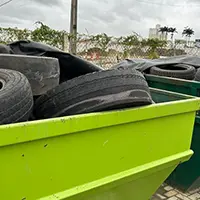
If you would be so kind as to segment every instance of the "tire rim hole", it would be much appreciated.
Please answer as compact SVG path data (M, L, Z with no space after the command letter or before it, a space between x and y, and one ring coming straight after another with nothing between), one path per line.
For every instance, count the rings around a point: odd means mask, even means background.
M4 85L3 81L0 80L0 90L2 90Z

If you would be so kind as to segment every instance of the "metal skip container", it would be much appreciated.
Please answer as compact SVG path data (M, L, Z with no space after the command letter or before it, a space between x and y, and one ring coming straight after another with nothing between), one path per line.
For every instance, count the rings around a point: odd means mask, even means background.
M196 116L193 134L191 148L194 152L194 154L190 160L190 161L182 164L177 167L174 171L168 178L166 181L168 183L182 191L189 191L194 190L200 187L200 146L199 144L200 140L200 120L199 111ZM146 75L146 78L150 87L166 90L165 92L169 91L178 92L173 95L177 100L188 98L187 95L200 96L200 82L194 81L190 81L181 79L165 77L158 76L152 75ZM165 102L174 100L171 95L166 95L159 99L157 98L156 102ZM156 97L158 97L158 96L157 94ZM186 95L183 94L188 94Z
M189 159L194 152L190 149L195 115L200 106L200 100L195 98L157 104L136 108L117 111L105 112L71 116L38 121L0 126L0 175L1 179L0 184L0 188L1 199L24 200L40 199L45 200L128 200L136 199L139 200L146 200L150 198L162 183L179 164Z

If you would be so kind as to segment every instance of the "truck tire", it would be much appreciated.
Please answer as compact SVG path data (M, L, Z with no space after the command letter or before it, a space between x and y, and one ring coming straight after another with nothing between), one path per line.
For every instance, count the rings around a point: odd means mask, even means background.
M200 68L198 68L196 73L195 76L194 80L196 81L200 81Z
M138 106L147 105L152 103L152 101L147 83L143 75L139 72L133 69L127 69L115 69L96 72L77 77L61 84L57 87L38 98L35 103L34 112L34 116L38 119L43 119L47 118L64 116L83 113L96 112L109 110L116 109Z
M11 123L27 121L29 118L31 114L33 106L33 100L31 88L27 78L22 74L19 72L11 70L1 69L0 70L0 124L7 124Z
M167 65L157 66L151 67L150 72L150 74L161 76L171 77L183 79L192 80L194 79L195 73L196 71L194 67L189 65L183 64L178 64L174 65Z
M32 90L34 96L41 95L45 93L49 90L55 87L59 84L59 78L60 74L59 63L57 59L53 58L42 57L32 56L19 55L7 54L0 54L0 68L7 69L15 70L20 72L25 75L28 79L31 86Z

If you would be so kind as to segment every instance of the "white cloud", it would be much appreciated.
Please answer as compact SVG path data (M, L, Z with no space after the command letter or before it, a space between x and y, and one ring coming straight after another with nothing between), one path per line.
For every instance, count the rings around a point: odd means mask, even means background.
M199 0L154 0L80 0L78 3L78 32L86 32L86 28L91 33L102 33L104 32L108 34L117 36L122 35L128 35L134 31L145 37L148 36L148 31L150 27L154 27L157 23L169 26L176 27L179 33L176 37L181 37L181 32L185 26L189 26L195 30L195 37L200 38L200 29L197 21L200 14L199 13L200 4ZM3 27L16 27L33 28L36 21L40 21L56 29L62 29L69 30L71 0L13 0L13 1L0 9L0 22Z

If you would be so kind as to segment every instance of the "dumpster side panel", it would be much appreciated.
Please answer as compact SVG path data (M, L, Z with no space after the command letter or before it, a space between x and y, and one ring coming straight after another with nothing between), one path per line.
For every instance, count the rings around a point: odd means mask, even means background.
M199 112L197 112L196 120L195 121L192 142L191 147L195 153L192 157L189 162L184 163L178 166L169 177L166 181L169 184L183 191L188 191L196 189L200 187L200 145L199 147L200 141L200 121ZM147 75L146 77L151 87L169 90L163 92L153 88L151 92L153 100L158 103L184 99L187 97L182 94L188 94L198 96L200 96L200 84L199 82L183 80L170 78ZM180 92L178 93L168 92L170 91Z
M98 189L90 193L90 192L86 193L83 195L79 194L75 196L71 197L66 197L61 198L55 194L56 195L39 200L92 200L131 200L135 199L142 200L146 200L158 189L158 185L161 185L163 181L167 178L167 174L169 174L173 171L174 167L173 165L173 167L166 169L162 171L159 171L147 177L143 177L139 179L129 182L123 185L121 185L117 187L109 188L108 190L102 191L98 191Z
M145 75L147 81L149 86L155 88L171 91L180 93L189 95L198 96L199 98L200 94L200 83L195 81L191 81L180 79L173 78L167 77L163 77L151 75Z
M162 90L158 89L150 88L151 95L154 102L156 103L169 102L181 100L186 99L190 99L195 97L187 95L186 95L178 93L166 91L167 90Z
M9 199L35 199L72 188L77 186L136 167L179 153L190 150L191 139L191 135L193 128L195 112L187 112L185 113L140 121L132 122L89 130L86 130L52 137L48 137L49 132L59 132L59 126L53 125L48 125L49 121L44 121L41 126L46 128L40 130L38 126L31 127L32 133L27 132L27 128L25 125L21 130L22 137L27 137L33 133L37 135L46 135L46 138L35 140L30 140L14 144L9 144L6 138L7 145L3 146L1 140L0 155L1 163L0 168L0 172L10 172L1 174L0 188L4 188L1 192L1 199ZM66 121L62 121L62 130L68 130L71 118ZM7 125L8 130L8 134L15 135L15 126L13 129ZM98 121L102 119L94 115L92 123L98 124ZM159 117L159 112L156 108L151 111ZM5 129L1 129L0 135L6 133ZM137 115L137 109L133 112ZM183 104L185 108L189 105ZM49 128L54 126L53 130ZM15 141L19 141L18 137Z
M181 189L182 191L193 190L198 188L200 184L200 170L199 172L200 166L200 150L199 146L200 142L200 118L198 115L196 118L193 135L191 149L195 152L190 161L183 164L179 165L169 177L166 182L176 187Z
M157 189L158 187L163 181L172 171L179 162L186 160L188 160L191 155L192 151L188 151L183 153L172 156L150 163L129 170L92 182L58 193L39 199L42 200L92 200L96 199L107 200L125 200L123 199L129 200L136 199L145 200L150 198Z

